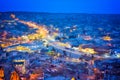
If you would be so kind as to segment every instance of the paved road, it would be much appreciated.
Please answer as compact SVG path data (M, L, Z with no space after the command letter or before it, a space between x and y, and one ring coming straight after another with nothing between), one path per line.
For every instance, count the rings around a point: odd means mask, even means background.
M73 50L73 51L65 48L65 47L58 46L57 44L53 43L49 43L47 44L55 48L59 49L63 51L67 51L66 52L75 54L80 55L84 54L84 53Z

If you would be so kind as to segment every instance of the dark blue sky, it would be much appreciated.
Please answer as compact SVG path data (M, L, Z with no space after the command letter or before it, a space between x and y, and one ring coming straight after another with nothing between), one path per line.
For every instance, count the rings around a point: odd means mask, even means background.
M0 11L25 11L40 12L47 12L62 13L107 13L120 14L120 0L1 0L0 3Z

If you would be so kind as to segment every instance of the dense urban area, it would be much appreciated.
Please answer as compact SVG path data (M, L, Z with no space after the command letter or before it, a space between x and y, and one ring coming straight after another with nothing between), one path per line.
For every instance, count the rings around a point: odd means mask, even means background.
M42 13L36 13L14 12L3 12L1 13L0 14L0 45L0 80L120 80L120 21L120 15L113 15L115 14L110 15L104 14L106 15L100 14L76 14Z

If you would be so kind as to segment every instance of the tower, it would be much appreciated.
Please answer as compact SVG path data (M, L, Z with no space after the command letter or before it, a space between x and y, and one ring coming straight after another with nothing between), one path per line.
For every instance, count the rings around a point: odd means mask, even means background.
M14 62L13 60L14 66L19 73L24 74L26 73L25 64L26 66L26 60L22 59L18 60L14 60Z

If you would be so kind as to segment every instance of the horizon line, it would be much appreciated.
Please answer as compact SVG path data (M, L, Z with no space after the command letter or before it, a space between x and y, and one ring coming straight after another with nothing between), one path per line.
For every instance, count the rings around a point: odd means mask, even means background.
M28 12L35 13L49 13L62 14L114 14L112 15L116 14L120 14L120 13L94 13L96 12L92 13L88 12L89 13L85 12L47 12L43 11L45 12L41 11L43 12L37 11L0 11L0 13L9 13L9 12L13 13L16 12L14 13L19 12L23 13L21 12L30 13Z

